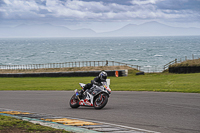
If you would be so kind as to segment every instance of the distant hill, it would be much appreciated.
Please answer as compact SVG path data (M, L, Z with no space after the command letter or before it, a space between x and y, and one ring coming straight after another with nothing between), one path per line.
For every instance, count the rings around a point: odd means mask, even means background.
M29 25L23 24L13 28L0 28L0 37L105 37L110 36L108 37L114 36L112 37L123 36L179 36L196 35L200 35L200 28L188 28L174 27L163 24L153 21L154 22L150 22L139 25L131 24L129 24L117 30L109 32L97 33L94 31L90 29L84 29L72 30L66 27L62 26L55 26L50 24L34 25Z
M23 24L13 28L0 28L0 37L78 37L93 36L97 33L90 29L83 29L75 30L71 30L63 26L54 26L50 24L34 25L27 25Z
M152 21L154 22L150 22L139 25L130 24L125 26L120 29L113 31L100 34L103 36L174 36L191 35L200 35L200 28L189 28L173 27L169 26L156 22Z

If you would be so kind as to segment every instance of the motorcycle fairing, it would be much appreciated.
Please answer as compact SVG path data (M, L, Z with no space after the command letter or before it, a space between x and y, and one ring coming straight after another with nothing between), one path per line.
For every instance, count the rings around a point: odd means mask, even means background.
M101 91L102 93L102 90L98 89L94 89L94 90L91 94L94 96L98 95Z
M78 84L80 85L82 89L84 88L85 84L81 83Z
M79 105L84 105L85 107L85 105L89 106L93 106L93 104L91 103L86 99L82 100L79 102Z
M103 85L105 89L106 87L106 90L110 93L111 93L111 89L106 85Z
M87 92L87 95L85 99L84 100L80 100L79 103L79 105L82 105L93 106L93 99L94 97L90 94ZM91 102L90 103L90 101L91 101Z
M93 86L94 88L91 94L95 97L96 96L102 92L108 93L106 94L111 94L111 89L105 85L101 86L97 86L95 85ZM110 95L108 95L108 96L109 96Z

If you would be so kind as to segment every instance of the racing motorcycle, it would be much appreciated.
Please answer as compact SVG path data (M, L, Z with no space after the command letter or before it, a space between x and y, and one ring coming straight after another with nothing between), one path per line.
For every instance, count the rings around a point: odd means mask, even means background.
M69 105L70 103L71 108L78 108L80 106L87 106L94 107L96 109L101 109L107 104L110 93L111 95L111 90L107 84L107 82L101 82L101 85L97 85L93 84L93 87L89 89L88 89L84 92L82 96L79 96L80 92L76 88L75 93L71 98L70 101ZM86 85L82 83L79 83L79 84L81 87L82 88Z

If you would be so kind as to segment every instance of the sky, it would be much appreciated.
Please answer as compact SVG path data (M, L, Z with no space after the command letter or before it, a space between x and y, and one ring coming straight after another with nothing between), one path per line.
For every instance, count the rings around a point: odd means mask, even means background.
M96 32L105 32L119 29L128 24L142 24L146 22L155 21L171 26L180 27L195 27L200 28L200 0L0 0L0 27L14 27L23 24L31 25L49 23L53 25L60 26L64 26L70 29L90 28Z

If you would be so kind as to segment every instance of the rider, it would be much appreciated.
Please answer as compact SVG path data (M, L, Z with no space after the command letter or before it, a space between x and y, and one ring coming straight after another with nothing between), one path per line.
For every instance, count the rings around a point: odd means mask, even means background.
M101 82L106 82L107 77L107 73L105 71L101 71L103 72L100 72L99 76L95 77L92 81L91 79L91 83L86 84L82 90L81 89L80 96L82 96L84 91L91 88L93 85L94 84L100 86L101 84Z

